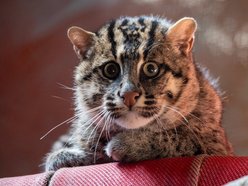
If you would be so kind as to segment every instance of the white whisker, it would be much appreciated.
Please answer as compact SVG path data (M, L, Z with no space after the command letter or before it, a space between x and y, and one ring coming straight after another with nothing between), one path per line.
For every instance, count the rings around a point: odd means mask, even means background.
M100 106L96 107L86 111L87 112L82 113L85 114L92 113L93 112L101 109L102 107L103 109L103 106Z
M94 157L94 163L96 163L96 154L98 145L101 137L106 126L106 120L105 120L104 124L100 133L97 141L95 146ZM107 113L107 118L109 115L110 114L106 111L103 116L103 118L106 118L105 114Z
M69 90L75 91L77 89L75 88L74 88L64 85L61 83L56 83L59 85L63 88Z
M113 118L112 119L110 114L111 113L109 113L106 119L106 131L105 129L106 133L106 137L107 141L109 141L111 137L110 133L110 129Z
M76 119L77 117L78 116L74 116L72 117L71 117L57 125L51 129L45 134L39 139L41 140L43 139L54 130L59 127L63 125L64 124L69 123Z
M101 123L104 118L103 117L106 112L105 110L104 112L103 112L99 115L98 120L100 117L100 120L96 123L94 128L92 130L87 140L86 144L89 144L91 138L93 134L101 124ZM93 140L95 138L96 134L96 132L93 137ZM91 125L94 124L93 122Z
M202 140L200 140L196 134L190 127L190 125L188 125L184 122L182 122L188 129L195 137L196 139L199 143L203 149L204 153L206 153L206 151L205 147L202 142Z
M166 124L165 126L157 115L152 116L154 117L154 118L157 122L162 128L162 130L163 128L166 134L167 140L168 138L169 146L171 146L172 141L170 137L166 128Z
M92 124L93 126L98 119L99 121L99 117L100 119L101 117L105 111L103 110L98 113L85 123L83 124L88 127L85 129L84 128L84 133L89 132L87 131L91 128L89 127L92 127Z
M189 122L186 118L184 115L183 117L183 115L179 110L172 107L165 106L167 107L164 108L172 109L170 110L174 111L181 116L182 116L182 117L186 122L186 123L183 121L181 121L183 125L187 127L190 132L194 135L197 141L198 141L202 148L204 148L204 146L202 142L198 137L196 134L191 128L189 124ZM202 149L204 150L205 153L206 151L206 149Z
M56 95L52 96L54 98L68 102L69 102L69 101L59 96L54 96Z
M187 123L189 123L187 119L181 112L174 108L169 106L165 106L165 108L167 108L179 114L186 122Z
M195 118L199 121L200 121L201 124L205 124L200 118L191 113L189 115L194 117Z
M89 123L91 124L86 128L86 130L85 129L83 135L86 131L87 132L88 129L90 129L88 128L94 124L94 123L97 119L96 118L99 116L100 116L101 112L97 114L88 121L85 123L83 124L86 125ZM70 135L72 136L68 139L66 144L72 140L74 140L72 139L76 136L72 135ZM94 108L94 112L95 110L97 108ZM95 121L93 121L92 123L92 119L93 120ZM91 110L93 110L92 108ZM94 119L96 119L96 120L95 120Z

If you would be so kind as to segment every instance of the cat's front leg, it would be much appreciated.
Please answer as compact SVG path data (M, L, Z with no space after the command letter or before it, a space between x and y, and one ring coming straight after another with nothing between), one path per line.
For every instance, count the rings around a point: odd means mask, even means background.
M146 132L142 132L130 131L131 132L126 132L120 133L113 137L108 143L105 148L105 153L115 161L126 162L134 162L148 159L152 159L156 157L159 154L154 147L154 143L156 143L155 141L151 141L148 136Z
M87 161L87 156L86 152L80 149L72 148L64 148L57 150L50 153L47 156L45 164L45 170L48 171L55 171L60 168L65 167L72 167L77 166L84 165L88 163L89 164Z

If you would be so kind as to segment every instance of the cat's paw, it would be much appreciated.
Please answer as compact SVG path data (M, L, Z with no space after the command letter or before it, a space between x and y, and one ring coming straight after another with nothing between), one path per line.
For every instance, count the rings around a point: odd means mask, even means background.
M105 150L105 151L108 157L112 158L115 161L122 161L125 154L125 151L121 145L118 141L119 140L113 139L106 145Z
M112 158L114 161L121 161L122 158L120 153L117 151L119 151L114 142L112 141L110 141L105 148L105 151L108 157Z
M53 152L49 154L48 155L46 159L45 166L45 170L48 171L55 171L63 167L70 167L79 166L84 164L85 153L81 151L73 149L60 149L60 150Z

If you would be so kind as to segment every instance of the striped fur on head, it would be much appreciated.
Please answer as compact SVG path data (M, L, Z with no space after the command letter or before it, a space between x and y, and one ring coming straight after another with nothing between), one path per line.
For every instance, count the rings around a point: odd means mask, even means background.
M148 124L160 117L172 121L178 119L178 114L167 108L174 106L181 110L183 114L189 113L196 105L199 89L191 54L194 38L194 33L196 29L196 22L191 18L184 18L173 24L166 20L156 17L141 16L139 17L123 17L112 21L104 26L95 33L88 32L78 27L73 27L68 31L68 35L74 46L76 52L81 61L75 72L77 109L81 113L96 107L101 106L104 111L112 120L116 124L125 128L137 128ZM122 95L128 92L137 92L135 99L135 104L130 107L126 105ZM159 73L154 76L149 76L156 72ZM113 76L117 70L117 75ZM113 74L108 77L109 73Z

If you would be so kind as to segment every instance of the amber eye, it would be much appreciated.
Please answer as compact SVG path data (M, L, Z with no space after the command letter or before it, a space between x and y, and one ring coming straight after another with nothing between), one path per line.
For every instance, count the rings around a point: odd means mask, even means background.
M159 70L160 70L158 65L154 62L148 62L144 64L143 69L144 74L149 78L153 78L157 76L159 74Z
M109 79L114 80L112 79L116 79L119 75L120 71L120 67L118 63L112 61L107 63L106 63L103 68L103 75Z

